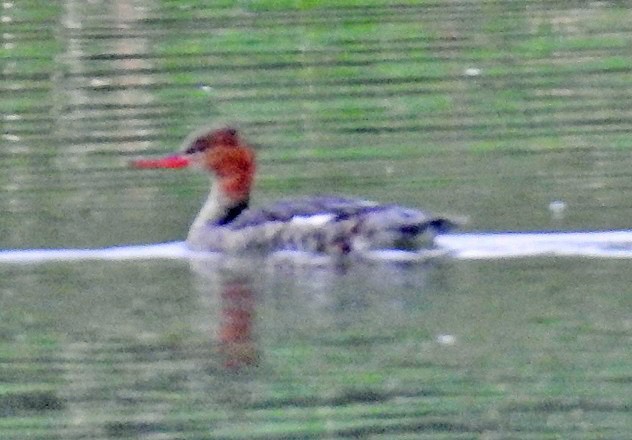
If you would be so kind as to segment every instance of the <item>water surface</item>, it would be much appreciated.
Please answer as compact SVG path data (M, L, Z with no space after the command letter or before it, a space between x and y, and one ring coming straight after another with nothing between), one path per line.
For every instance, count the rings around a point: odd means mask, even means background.
M0 249L84 249L40 254L1 252L0 258L24 258L29 264L0 264L0 437L4 439L155 438L625 438L631 429L630 270L629 257L631 141L632 115L630 104L631 10L622 2L335 2L213 2L145 0L35 2L7 0L1 6ZM184 257L180 243L206 191L207 179L197 174L130 170L130 158L173 151L190 130L219 119L235 121L256 146L261 165L253 204L312 192L356 195L470 218L459 236L446 237L442 244L477 252L424 262L372 262L334 266ZM503 256L492 233L550 231L552 235L504 235ZM570 243L565 233L595 231Z
M2 298L3 382L2 403L5 431L13 437L110 438L159 435L210 438L305 436L403 435L407 433L469 435L518 432L535 437L563 433L589 437L597 433L624 433L629 425L629 290L628 262L543 258L502 261L446 261L414 267L397 265L356 265L338 268L283 266L243 271L239 263L218 265L218 260L199 260L191 264L165 261L81 263L2 267Z

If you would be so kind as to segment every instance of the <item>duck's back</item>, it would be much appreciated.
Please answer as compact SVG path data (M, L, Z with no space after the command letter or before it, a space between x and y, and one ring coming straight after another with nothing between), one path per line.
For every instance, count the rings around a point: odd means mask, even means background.
M270 222L290 222L298 217L305 221L310 217L319 218L323 216L330 216L333 221L346 219L359 216L372 210L380 209L386 207L373 202L359 199L330 196L317 196L292 199L284 199L260 208L253 208L246 210L232 222L228 226L232 229L237 229L261 225Z

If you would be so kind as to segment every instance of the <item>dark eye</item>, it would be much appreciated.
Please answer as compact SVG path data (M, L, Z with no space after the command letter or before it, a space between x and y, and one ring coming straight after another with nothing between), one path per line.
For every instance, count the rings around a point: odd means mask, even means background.
M185 150L185 154L193 154L204 151L208 148L208 144L205 139L198 139L192 143L190 147Z

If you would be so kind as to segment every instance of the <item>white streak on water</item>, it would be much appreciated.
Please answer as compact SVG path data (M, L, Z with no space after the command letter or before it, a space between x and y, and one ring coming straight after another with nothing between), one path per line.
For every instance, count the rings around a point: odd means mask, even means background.
M172 242L159 244L130 246L120 246L92 249L37 249L15 250L0 250L0 263L17 263L27 264L57 261L55 262L102 260L122 261L127 260L162 259L183 259L194 253L187 249L184 242Z
M366 255L369 260L400 261L425 261L429 258L444 255L459 259L491 259L553 256L632 259L632 230L621 231L548 233L526 233L522 232L508 233L469 233L440 235L434 240L440 249L415 253L398 251L377 251ZM205 254L190 251L182 241L165 243L133 246L118 246L94 249L48 249L0 250L0 264L32 264L48 262L64 262L97 260L114 261L161 259L191 259Z
M599 258L632 258L632 230L616 231L541 233L536 232L532 233L517 232L513 233L451 234L436 237L435 242L439 247L446 249L456 258L463 259L489 259L546 256L590 257Z

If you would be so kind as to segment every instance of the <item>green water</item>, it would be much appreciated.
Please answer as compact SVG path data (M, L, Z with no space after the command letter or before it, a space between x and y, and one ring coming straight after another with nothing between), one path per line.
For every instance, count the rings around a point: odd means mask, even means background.
M623 438L630 427L629 274L627 262L543 260L495 262L447 262L413 269L387 266L355 267L334 273L327 269L256 270L250 278L165 262L54 265L3 269L1 287L2 383L0 387L1 426L4 438L140 438L162 434L169 438L275 438L356 436L538 438Z
M630 227L630 127L631 10L622 2L336 2L60 1L45 3L26 0L1 4L0 248L90 247L182 240L206 190L207 179L194 173L136 171L126 166L132 157L172 152L191 129L218 119L235 121L257 148L260 163L254 204L285 196L321 192L364 196L470 218L464 230L604 230ZM625 438L631 429L630 276L628 260L534 258L508 261L442 261L423 266L363 265L331 269L251 262L249 270L222 267L216 262L150 261L57 263L0 267L0 439L151 438L184 439L229 438ZM561 217L551 212L548 204L561 199L567 206Z

